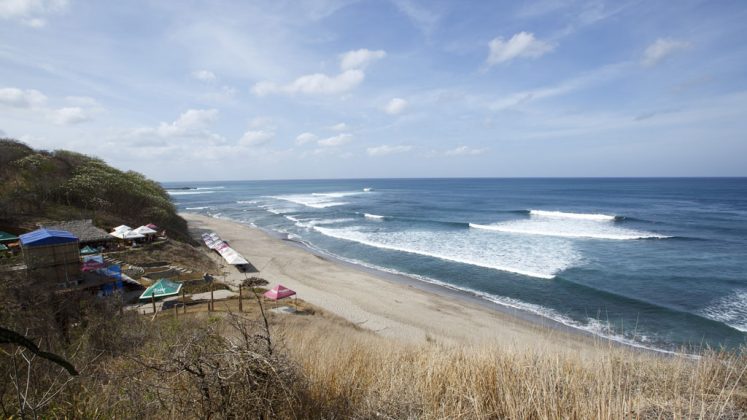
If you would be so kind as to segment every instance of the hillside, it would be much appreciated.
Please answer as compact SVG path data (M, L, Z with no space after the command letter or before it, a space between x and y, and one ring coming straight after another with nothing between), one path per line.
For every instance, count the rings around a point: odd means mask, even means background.
M0 139L0 229L12 230L16 226L32 230L35 222L90 218L97 226L108 227L124 224L136 226L148 223L153 223L166 230L170 237L186 242L193 242L187 231L187 224L177 213L168 193L157 183L134 171L121 171L108 165L100 159L65 150L46 151L34 149L16 140L10 139Z

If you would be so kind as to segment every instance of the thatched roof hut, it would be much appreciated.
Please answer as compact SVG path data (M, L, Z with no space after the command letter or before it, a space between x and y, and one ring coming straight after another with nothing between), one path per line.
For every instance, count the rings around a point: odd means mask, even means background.
M111 241L115 239L105 231L93 225L92 220L88 219L84 220L76 220L57 222L50 224L45 224L43 227L47 229L68 231L78 238L81 245L91 244Z

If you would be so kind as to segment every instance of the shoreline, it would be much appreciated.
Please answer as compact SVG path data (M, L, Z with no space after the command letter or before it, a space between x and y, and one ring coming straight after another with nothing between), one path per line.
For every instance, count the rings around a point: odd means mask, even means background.
M229 220L182 212L181 216L189 222L190 231L215 231L259 270L255 273L247 273L265 278L272 285L279 283L298 291L301 298L352 323L380 334L410 341L428 340L437 337L450 342L473 342L496 341L526 348L547 345L551 345L559 350L588 351L600 346L612 346L661 355L676 355L680 353L638 345L603 336L521 309L489 301L467 291L421 280L403 273L390 272L346 260L315 248L301 241L289 239L280 233ZM311 264L317 281L301 279L306 273L283 269L287 265L295 265L287 259L313 257L319 264ZM427 304L407 307L374 304L377 292L390 298L397 296ZM345 292L333 291L317 280L326 276L334 278L339 282L340 276L350 278L340 283L363 290ZM226 279L230 282L242 280L245 275L234 269ZM246 245L262 242L262 251ZM306 296L292 286L304 288ZM324 268L328 273L315 273ZM361 315L369 316L361 322ZM393 298L398 304L404 301ZM434 303L450 310L445 311ZM296 252L287 253L291 249Z

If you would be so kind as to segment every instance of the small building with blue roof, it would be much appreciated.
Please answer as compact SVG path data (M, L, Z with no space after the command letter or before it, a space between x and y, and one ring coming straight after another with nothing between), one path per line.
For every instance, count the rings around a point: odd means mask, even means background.
M60 287L66 287L73 283L77 283L81 275L81 268L78 238L70 232L62 230L54 230L42 228L19 236L29 279L32 283L50 283Z

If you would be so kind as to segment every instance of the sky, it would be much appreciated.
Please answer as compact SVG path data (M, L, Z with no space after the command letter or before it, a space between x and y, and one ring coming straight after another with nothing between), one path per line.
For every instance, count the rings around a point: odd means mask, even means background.
M159 181L405 177L746 176L747 170L747 4L744 0L612 1L594 0L484 1L396 0L190 1L0 0L0 134L42 149L68 149L100 157L119 169L135 170Z

